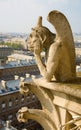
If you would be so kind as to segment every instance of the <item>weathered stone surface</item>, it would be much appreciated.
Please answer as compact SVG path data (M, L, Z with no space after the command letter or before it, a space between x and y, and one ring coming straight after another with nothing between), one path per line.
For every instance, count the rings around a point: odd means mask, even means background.
M33 28L28 40L28 46L29 50L34 51L34 55L41 74L47 81L51 81L54 75L57 81L67 81L74 80L76 77L75 59L75 53L74 42L71 29L69 24L66 18L61 12L57 11L51 11L48 15L47 20L55 27L56 31L56 35L50 32L49 29L43 26L42 25L42 17L39 17L36 27ZM41 58L40 54L42 51L44 47L46 54L46 65L43 64Z
M39 119L37 118L40 118L40 120L47 120L42 122L41 123L42 127L46 130L48 128L43 125L46 124L50 124L50 130L54 129L55 130L61 130L63 128L65 130L70 130L70 128L74 127L75 124L77 128L78 128L81 123L81 95L80 97L81 89L81 85L79 84L78 83L76 87L75 84L60 83L54 82L46 82L45 80L39 79L32 79L34 80L30 83L23 83L23 86L21 88L21 93L23 93L23 92L27 94L28 92L26 89L32 92L37 96L41 103L42 107L41 113L42 111L43 113L41 117L40 116L38 117L36 113L38 113L38 110L33 111L35 110L33 108L32 112L37 112L33 114L35 114L35 118L32 114L32 113L28 115L28 111L27 114L25 112L26 118L26 122L28 118L31 119L33 119L39 122ZM25 117L24 118L24 120L21 115L21 121L24 121ZM73 88L74 86L74 90ZM43 122L44 124L42 124ZM51 126L52 124L52 128ZM75 93L72 93L73 92ZM23 111L22 112L23 114Z
M32 82L28 83L24 82L22 82L20 86L20 90L21 94L27 95L29 91L30 91L36 95L40 101L42 108L41 110L35 109L21 108L18 113L18 120L24 122L25 122L29 119L33 119L40 123L44 130L81 130L81 78L76 77L75 56L75 51L73 38L71 29L69 24L65 16L60 12L55 10L56 11L51 11L48 15L48 21L55 27L56 31L56 35L50 32L48 28L42 26L42 17L39 17L36 27L33 28L28 40L28 46L29 50L33 51L36 59L37 64L39 68L42 78L37 79L33 78L32 77ZM43 49L45 49L46 57L46 65L44 65L41 59L41 55L40 55Z

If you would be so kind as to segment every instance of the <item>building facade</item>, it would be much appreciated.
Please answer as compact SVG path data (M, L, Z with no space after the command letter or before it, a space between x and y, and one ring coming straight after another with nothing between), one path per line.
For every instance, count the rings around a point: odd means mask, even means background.
M24 59L25 57L21 59L16 59L6 62L8 63L0 67L0 121L1 119L4 123L8 120L12 121L11 122L11 125L18 130L23 130L24 128L28 130L42 130L41 126L36 122L32 120L30 120L26 123L19 123L17 120L17 114L18 110L22 107L35 108L41 108L40 102L39 101L36 96L32 93L30 93L26 96L21 95L19 91L19 85L21 80L24 79L24 81L25 81L29 82L31 78L29 77L28 79L28 74L30 77L30 73L32 75L39 75L39 71L37 66L34 60L32 59ZM15 80L14 78L15 76Z
M13 53L13 49L11 47L1 46L0 47L0 66L1 66L5 65L7 58L7 56L12 54Z
M20 94L19 90L19 86L21 79L21 78L16 80L4 81L2 80L0 83L0 119L4 121L4 122L8 120L10 120L13 127L19 130L21 130L25 128L28 130L34 130L38 129L40 130L42 129L40 125L36 122L32 120L30 120L26 123L19 123L17 120L17 114L18 110L22 107L35 108L35 109L38 108L38 109L41 108L40 102L38 100L36 96L32 93L30 93L26 96L25 96L21 94ZM29 78L26 78L23 80L28 81L29 81Z
M39 74L39 72L38 68L36 64L32 64L34 65L26 65L18 66L14 65L16 66L1 67L0 68L0 79L3 80L7 80L14 79L14 75L25 76L26 73L33 74Z

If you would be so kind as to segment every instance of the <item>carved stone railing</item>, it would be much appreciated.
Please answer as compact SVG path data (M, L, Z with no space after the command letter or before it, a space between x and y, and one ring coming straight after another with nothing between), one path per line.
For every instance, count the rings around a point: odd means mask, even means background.
M28 82L22 82L20 86L20 91L22 94L26 94L30 91L32 92L37 96L40 101L42 108L43 109L28 109L27 107L21 108L18 112L18 120L22 122L26 122L29 119L33 119L37 121L44 129L45 130L81 130L81 82L80 78L76 78L78 79L74 82L72 83L59 83L54 81L50 82L46 82L45 80L41 78L37 79L33 78L31 82L27 83Z

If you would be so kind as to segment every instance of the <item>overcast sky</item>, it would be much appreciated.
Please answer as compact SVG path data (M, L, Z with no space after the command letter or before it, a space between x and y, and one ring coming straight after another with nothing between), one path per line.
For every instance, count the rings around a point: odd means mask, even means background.
M52 25L47 21L47 16L50 11L54 10L58 10L65 14L71 26L73 32L77 32L77 33L81 32L81 0L0 0L0 32L24 32L29 33L32 27L34 27L36 23L38 16L43 16L43 24L44 26L48 26L51 30L53 29Z

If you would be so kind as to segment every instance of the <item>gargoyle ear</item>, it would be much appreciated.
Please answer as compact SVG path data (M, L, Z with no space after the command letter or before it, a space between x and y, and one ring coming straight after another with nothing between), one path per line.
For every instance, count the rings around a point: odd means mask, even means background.
M38 35L43 45L44 41L45 43L46 37L45 35L43 39L40 35Z
M43 40L42 38L42 45L44 43L46 39L46 35L45 35Z

